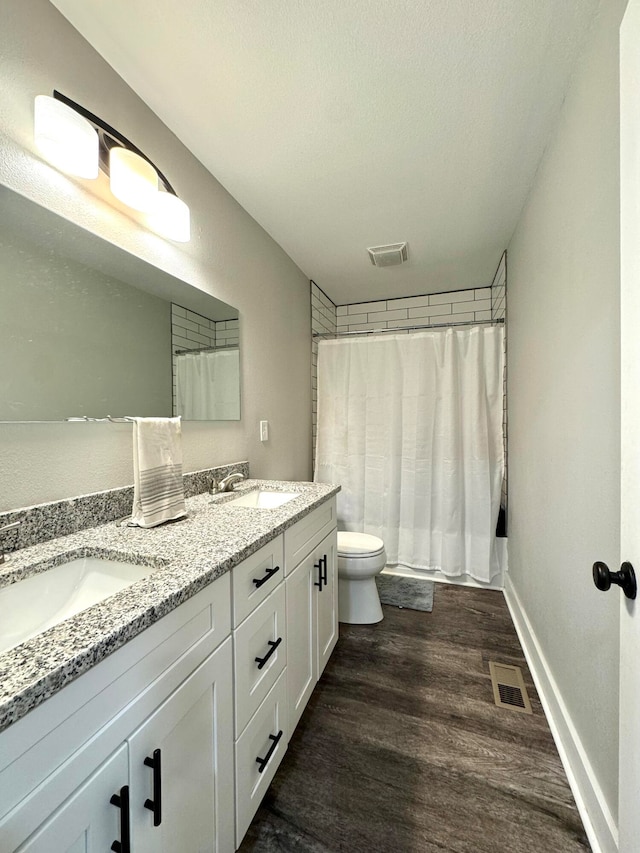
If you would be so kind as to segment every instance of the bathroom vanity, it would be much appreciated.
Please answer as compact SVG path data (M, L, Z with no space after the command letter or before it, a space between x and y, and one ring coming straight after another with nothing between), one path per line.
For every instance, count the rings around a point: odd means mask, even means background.
M245 506L235 493L213 497L203 494L187 500L188 520L147 531L107 524L14 552L6 568L15 577L26 577L78 556L95 556L155 567L151 575L0 656L0 853L52 853L113 850L117 853L231 851L238 847L287 748L288 742L338 638L335 486L315 484L248 481L242 492L294 494L278 507Z

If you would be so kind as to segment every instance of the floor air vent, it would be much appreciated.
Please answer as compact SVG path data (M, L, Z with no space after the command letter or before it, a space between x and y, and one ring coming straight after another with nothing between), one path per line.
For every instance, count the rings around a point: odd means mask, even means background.
M517 666L501 664L490 661L489 665L493 689L495 703L498 707L507 708L532 715L532 710L521 669Z

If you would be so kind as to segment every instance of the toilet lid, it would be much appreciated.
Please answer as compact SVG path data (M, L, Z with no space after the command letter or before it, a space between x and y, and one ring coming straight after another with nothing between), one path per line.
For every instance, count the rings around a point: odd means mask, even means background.
M338 532L338 554L344 556L368 556L380 553L384 548L384 544L382 540L375 536L367 534L354 532Z

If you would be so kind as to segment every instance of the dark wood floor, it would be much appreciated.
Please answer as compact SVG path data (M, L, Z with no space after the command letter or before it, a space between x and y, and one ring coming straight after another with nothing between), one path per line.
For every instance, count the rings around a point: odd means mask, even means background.
M443 853L570 853L590 850L563 770L501 593L437 584L433 614L385 606L383 622L373 626L341 626L340 641L292 739L288 751L242 845L241 853ZM489 659L522 666L535 713L531 716L494 706L488 666Z

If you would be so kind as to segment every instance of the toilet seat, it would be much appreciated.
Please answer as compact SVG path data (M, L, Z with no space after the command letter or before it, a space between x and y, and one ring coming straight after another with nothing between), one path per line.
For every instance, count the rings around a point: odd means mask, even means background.
M337 533L337 546L338 556L345 557L352 559L365 558L380 555L384 550L384 542L379 538L369 534L354 532L342 531Z

